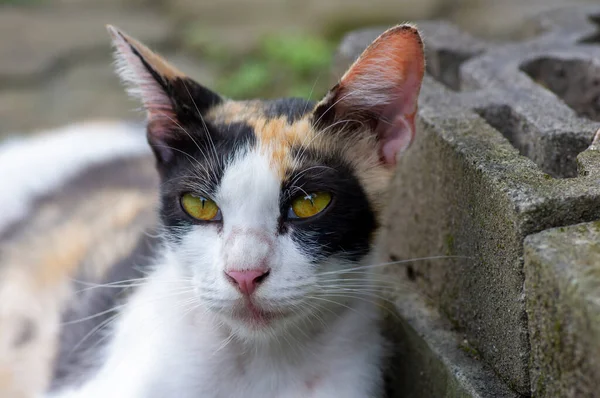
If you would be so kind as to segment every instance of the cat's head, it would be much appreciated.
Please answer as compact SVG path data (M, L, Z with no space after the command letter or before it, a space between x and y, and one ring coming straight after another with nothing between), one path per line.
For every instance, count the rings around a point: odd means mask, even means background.
M188 77L137 41L109 26L116 50L118 73L146 108L148 141L154 152L161 179L161 215L169 254L192 283L203 306L241 334L272 331L321 309L334 313L343 311L353 294L342 295L344 285L351 292L368 278L368 273L353 268L367 264L382 218L386 194L398 155L407 148L414 136L418 95L424 71L423 46L417 30L408 24L388 30L372 43L324 98L316 104L300 99L233 101L216 94Z

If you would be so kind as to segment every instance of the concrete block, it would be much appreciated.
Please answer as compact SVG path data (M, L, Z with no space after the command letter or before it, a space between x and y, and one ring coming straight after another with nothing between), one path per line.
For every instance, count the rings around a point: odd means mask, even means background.
M599 386L600 376L600 222L593 222L548 230L528 237L525 241L525 286L531 346L531 380L532 392L535 397L591 398L600 396Z
M416 143L399 162L389 217L387 245L390 258L399 260L444 255L456 257L391 266L399 285L409 283L427 294L457 329L464 333L481 356L511 388L523 395L530 395L529 359L530 351L524 289L523 244L525 236L550 228L600 219L600 185L596 176L600 164L585 160L592 155L585 151L600 126L594 113L590 92L597 89L580 81L594 81L596 69L585 65L596 65L595 57L600 58L600 47L587 43L594 37L600 7L567 9L542 16L536 21L544 28L540 35L519 43L488 45L438 23L421 23L429 60L433 59L422 89ZM381 29L351 33L343 43L337 59L339 70L351 62ZM575 68L562 68L557 77L561 82L549 76L547 70L563 60L578 63ZM565 94L577 84L580 95Z
M390 376L387 382L387 398L451 397L462 398L516 398L520 396L502 383L489 366L482 361L479 354L462 335L452 330L452 325L432 307L422 295L407 291L398 291L393 302L389 307L386 333L393 343L394 351L393 360L390 367Z

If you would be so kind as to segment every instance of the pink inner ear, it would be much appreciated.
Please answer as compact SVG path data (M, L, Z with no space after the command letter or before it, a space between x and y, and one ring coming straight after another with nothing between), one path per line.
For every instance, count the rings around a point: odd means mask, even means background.
M147 134L149 142L152 147L156 152L156 153L163 162L169 162L173 157L173 150L165 139L165 137L169 136L171 132L169 126L165 121L165 117L160 118L149 119L147 125Z
M386 105L380 115L380 120L375 131L378 137L380 148L380 155L385 164L389 166L395 166L398 155L408 148L415 136L415 124L414 120L417 109L417 103L420 84L420 79L414 77L409 75L399 86L401 95L390 103Z
M380 154L382 159L386 165L393 166L396 164L398 154L406 150L412 141L415 135L414 114L407 116L402 114L398 114L390 121L381 121L377 127L376 131L380 144Z

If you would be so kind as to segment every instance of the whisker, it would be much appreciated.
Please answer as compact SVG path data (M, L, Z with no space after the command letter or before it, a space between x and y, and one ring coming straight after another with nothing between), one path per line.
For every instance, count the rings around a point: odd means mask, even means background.
M235 338L235 335L232 333L231 332L225 340L224 338L223 344L222 342L213 353L213 357L215 355L222 350L228 346L231 341Z
M361 121L349 119L344 119L333 123L325 128L318 131L318 133L311 137L309 136L305 137L302 143L302 150L297 157L300 163L302 161L306 151L313 142L319 137L332 128L340 124L345 123L351 122L351 121L363 124ZM314 124L316 125L324 115L326 112L320 116L318 120ZM309 137L310 141L306 142Z
M441 259L459 259L457 258L466 259L470 259L473 257L467 256L431 256L429 257L425 257L409 259L388 262L376 264L360 266L332 271L323 272L318 275L330 275L334 274L347 273L360 270L376 268L390 265L399 264L409 263L414 262Z
M89 331L78 343L71 348L70 353L71 354L72 354L88 339L97 332L104 328L106 325L106 327L119 317L118 313L108 318Z
M78 290L74 292L75 294L95 289L102 288L122 288L137 287L146 285L151 278L149 277L143 277L117 281L108 283L99 283L89 282L72 278L70 279L77 284L80 284L88 287ZM178 281L171 281L170 283L178 284L182 282L189 282L193 279L189 278Z
M335 297L355 299L363 301L374 305L379 308L384 310L395 317L396 319L400 319L398 315L396 314L389 308L376 301L370 300L360 295L340 294L328 294L328 296ZM392 300L382 297L376 297L379 301L384 301L393 305L396 304Z
M212 151L213 149L214 161L218 163L218 156L214 142L209 131L206 123L203 116L198 107L185 82L186 81L183 81L184 87L194 106L199 116L208 139L211 145Z
M315 81L312 86L311 90L308 97L308 102L307 102L303 111L303 114L305 114L308 109L309 103L315 88L318 82L322 75L322 71L321 73L319 73L315 80Z
M162 114L169 119L188 135L188 136L196 146L202 155L207 161L210 166L211 163L208 157L204 151L197 142L186 129L183 128L177 121L172 118L167 114ZM215 173L214 169L207 170L205 166L196 159L198 165L208 174L214 177ZM214 143L212 143L212 139L208 131L207 127L201 114L199 114L204 126L207 135L214 149ZM189 95L197 109L198 109L193 98L189 92L184 82L184 86L188 92ZM215 153L215 161L217 161L216 152Z
M129 307L134 308L138 307L143 304L148 304L160 300L181 295L188 293L192 293L195 289L187 287L187 290L183 289L172 292L168 294L162 295L142 303L137 303L136 305L132 305L131 302L127 301L125 303L114 306L107 310L102 311L85 317L74 320L66 321L61 323L61 325L67 325L79 323L87 321L101 316L113 312L118 311L123 308Z

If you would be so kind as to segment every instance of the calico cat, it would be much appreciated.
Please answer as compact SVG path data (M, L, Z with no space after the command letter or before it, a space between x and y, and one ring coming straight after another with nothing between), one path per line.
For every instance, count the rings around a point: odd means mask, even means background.
M125 178L133 166L128 163L108 165L104 176L119 178L147 196L146 204L154 204L153 191L159 191L158 221L147 213L139 221L147 232L133 231L137 244L131 245L131 237L110 240L116 251L130 250L104 269L104 283L79 289L63 317L60 347L54 359L54 379L45 397L62 398L245 397L284 398L381 397L385 342L380 334L377 302L372 301L371 267L375 260L374 244L382 224L387 192L397 159L414 138L417 101L424 70L423 46L417 29L407 24L389 29L373 42L319 103L296 99L233 101L216 94L185 75L136 40L113 27L107 27L116 49L117 71L134 96L140 98L147 115L147 138L155 160L160 185L135 188L135 178ZM107 228L96 244L113 237ZM78 183L98 181L89 176ZM148 171L136 163L141 176Z

